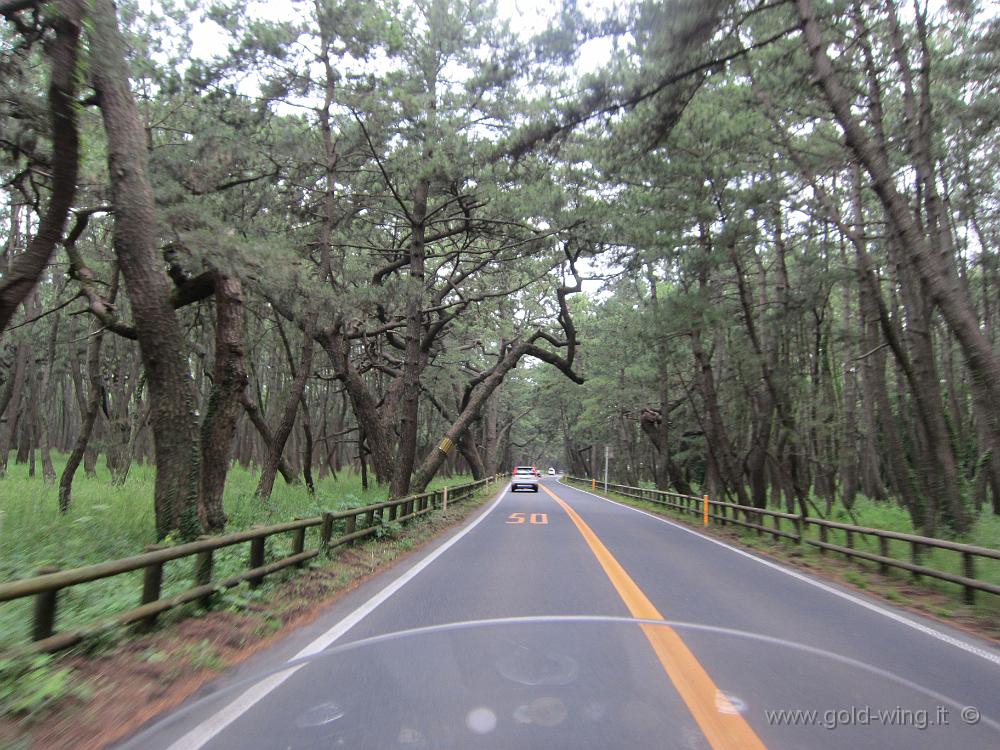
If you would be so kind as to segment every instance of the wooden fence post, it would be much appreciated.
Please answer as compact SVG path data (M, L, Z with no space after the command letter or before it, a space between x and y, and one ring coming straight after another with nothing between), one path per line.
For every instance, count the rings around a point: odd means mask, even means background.
M40 592L35 595L35 601L32 634L32 639L37 642L53 635L57 612L57 601L58 589ZM36 575L45 575L59 572L60 568L52 566L46 566L36 570Z
M150 564L144 568L143 581L143 587L140 605L149 604L159 599L162 585L163 569L163 562ZM155 624L158 615L153 614L143 620L141 624L143 629L152 628ZM145 552L153 552L163 548L161 545L152 544L145 547Z
M304 549L306 529L304 526L293 531L292 544L292 555L296 555L302 553ZM305 561L296 562L296 567L302 567Z
M264 566L266 538L264 535L251 539L248 567L250 570ZM262 580L262 576L255 576L248 579L249 585L251 589L257 589L261 584Z
M921 565L922 555L922 546L917 542L915 541L911 543L911 561L913 565ZM915 571L911 571L912 580L917 581L921 580L921 574Z
M357 518L355 515L351 515L346 518L345 523L345 535L353 534L356 530L356 526ZM347 543L353 545L355 540L352 540Z
M194 578L196 587L211 584L213 565L213 554L214 550L210 549L197 553L194 568ZM211 605L211 593L198 600L202 607L207 608Z
M320 544L320 548L324 549L328 548L332 537L333 527L333 517L332 513L327 511L322 513L321 537Z
M963 570L965 578L975 579L975 569L974 556L968 552L962 552L963 564ZM964 586L964 600L966 604L974 604L976 596L976 589L970 586Z

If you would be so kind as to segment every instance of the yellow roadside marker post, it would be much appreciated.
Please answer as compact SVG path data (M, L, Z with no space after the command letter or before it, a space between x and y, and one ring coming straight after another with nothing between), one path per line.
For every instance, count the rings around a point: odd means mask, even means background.
M592 489L596 489L596 478L592 478Z
M703 495L703 525L707 526L709 522L709 500L708 495Z

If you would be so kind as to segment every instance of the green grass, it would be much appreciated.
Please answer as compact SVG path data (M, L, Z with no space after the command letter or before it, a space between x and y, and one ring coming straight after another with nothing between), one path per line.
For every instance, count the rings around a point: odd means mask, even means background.
M18 658L0 658L0 713L33 715L60 700L70 697L86 700L90 694L87 688L73 682L71 669L55 667L51 655L37 654Z
M40 468L35 478L29 478L27 465L14 465L12 453L7 477L0 481L0 582L30 577L42 566L55 566L65 569L135 555L156 541L153 511L153 466L135 464L124 486L113 486L103 461L99 462L96 478L87 478L81 469L75 479L72 506L66 515L58 513L57 486L43 483ZM259 473L234 466L228 476L223 504L229 519L227 531L239 531L257 524L268 525L299 517L315 516L321 512L359 506L385 500L388 490L373 484L363 492L359 475L342 472L336 481L329 477L316 480L316 496L309 496L303 484L288 485L278 476L270 502L262 504L254 495ZM79 626L138 605L142 586L141 570L60 591L56 631ZM31 598L0 603L0 650L25 641L31 620ZM214 552L213 578L218 579L247 568L248 545L241 544ZM187 558L165 564L162 597L181 591L191 586L193 559ZM289 553L292 538L287 534L267 540L268 561ZM438 477L428 489L470 481L470 477ZM318 544L318 528L307 532L307 549ZM57 475L61 472L67 456L53 454ZM395 530L389 523L380 536L392 536Z
M855 522L842 507L835 508L829 520L910 534L921 535L913 526L907 511L895 504L873 502L866 498L859 498L853 509ZM1000 549L1000 518L985 508L967 535L952 540L993 549ZM931 548L922 550L920 564L931 569L960 575L964 574L961 554L950 550ZM1000 585L1000 561L977 557L975 561L977 579ZM897 540L888 540L888 557L907 561L911 560L911 544ZM854 534L854 548L880 555L879 543L875 537ZM936 580L925 580L927 586L952 593L960 593L962 589L956 585ZM846 547L847 537L846 531L829 529L827 542ZM807 538L819 539L819 527L809 526ZM981 602L999 599L981 591L977 596ZM876 563L862 563L873 570L877 568ZM895 571L897 575L908 577L906 571Z

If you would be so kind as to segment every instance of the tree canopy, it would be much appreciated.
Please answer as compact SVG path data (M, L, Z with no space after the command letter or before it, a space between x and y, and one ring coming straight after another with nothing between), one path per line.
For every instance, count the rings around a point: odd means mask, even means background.
M574 2L539 11L538 31L503 4L456 0L301 0L285 3L0 0L0 469L41 455L44 479L56 482L50 451L72 453L60 481L60 507L71 507L73 475L103 454L119 480L135 459L156 463L156 530L191 535L226 526L222 494L231 461L260 467L259 498L265 503L278 474L311 490L314 472L358 471L397 496L420 490L441 470L484 476L527 462L593 475L610 445L617 478L730 497L761 507L780 498L792 512L824 512L863 496L903 505L921 530L964 532L982 507L1000 510L1000 362L994 323L998 310L998 86L1000 22L985 4L833 0L624 2L586 9Z

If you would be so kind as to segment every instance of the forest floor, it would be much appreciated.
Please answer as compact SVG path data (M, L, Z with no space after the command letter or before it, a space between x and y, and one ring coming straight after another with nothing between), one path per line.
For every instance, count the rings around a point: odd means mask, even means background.
M245 585L219 594L212 610L181 609L163 616L155 631L139 635L121 630L54 657L38 657L28 662L0 661L0 750L80 750L100 748L125 736L155 715L180 703L213 677L268 646L292 629L309 623L346 592L420 548L461 521L496 492L494 486L445 511L438 511L391 530L391 536L338 550L330 559L317 558L301 573L280 573L266 579L260 588L251 592ZM364 495L365 502L375 501L375 495Z
M850 560L831 552L824 555L812 546L800 546L791 540L775 539L765 532L758 534L755 530L714 524L707 532L752 552L798 567L847 587L862 590L893 604L1000 643L1000 597L978 591L976 604L970 605L963 602L963 588L955 584L926 578L916 581L906 571L898 570L880 574L876 564L855 558ZM904 509L862 499L853 508L853 519L843 511L831 513L829 520L908 533L915 533ZM611 492L603 493L598 482L597 494L692 527L700 531L706 530L692 515ZM986 509L969 534L958 541L1000 550L1000 518ZM933 569L961 574L961 555L938 549L925 551L921 564ZM977 558L977 579L1000 584L1000 561ZM855 547L879 554L875 541L855 537ZM890 542L890 556L908 560L909 545L897 547ZM841 531L830 529L829 543L845 545Z

